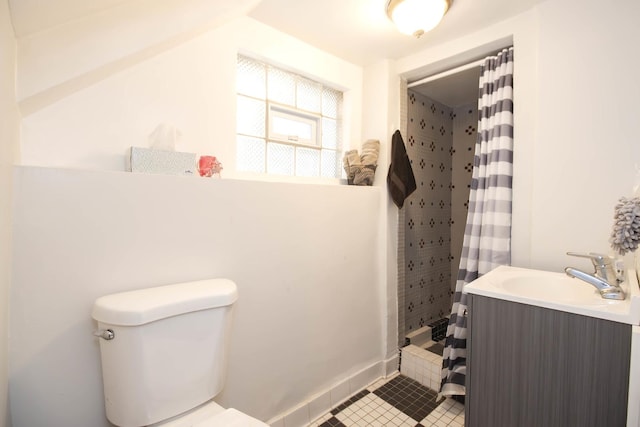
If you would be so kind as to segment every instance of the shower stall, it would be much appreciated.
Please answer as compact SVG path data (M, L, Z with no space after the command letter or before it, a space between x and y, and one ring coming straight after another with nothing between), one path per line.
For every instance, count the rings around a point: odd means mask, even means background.
M406 99L406 148L417 183L417 190L407 199L400 213L398 261L399 343L401 347L401 371L445 395L463 399L465 394L467 313L464 285L499 265L510 264L511 203L513 144L513 46L480 61L410 84Z
M412 343L443 340L445 334L455 288L466 219L478 123L477 100L480 67L476 66L457 73L444 76L410 88L407 94L407 131L405 137L406 148L416 180L417 188L405 202L399 225L399 243L401 256L399 292L399 346L404 346L412 338ZM430 335L419 334L425 331Z

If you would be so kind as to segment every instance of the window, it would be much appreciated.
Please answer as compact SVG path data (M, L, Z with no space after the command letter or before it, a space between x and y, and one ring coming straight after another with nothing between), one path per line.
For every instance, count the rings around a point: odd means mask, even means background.
M240 55L237 62L237 171L294 176L339 178L341 174L341 161L342 139L341 128L342 92L301 76Z

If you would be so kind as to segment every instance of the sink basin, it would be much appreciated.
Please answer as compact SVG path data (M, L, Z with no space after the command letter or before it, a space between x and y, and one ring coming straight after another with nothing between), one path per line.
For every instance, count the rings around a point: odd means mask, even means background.
M620 301L603 299L595 287L581 280L570 277L563 273L506 266L500 266L469 284L465 288L465 293L485 296L558 310L593 317L636 325L640 324L640 292L635 272L630 270L627 274L627 281L621 285L627 294L627 299Z
M551 297L556 301L574 304L599 305L608 305L611 301L602 298L597 289L591 285L578 279L572 278L560 273L555 273L543 274L529 274L506 278L495 285L506 292L518 295L526 296L537 299L543 299Z

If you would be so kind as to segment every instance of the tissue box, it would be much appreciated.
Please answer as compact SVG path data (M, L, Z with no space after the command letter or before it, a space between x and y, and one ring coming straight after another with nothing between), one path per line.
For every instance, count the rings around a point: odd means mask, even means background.
M127 158L128 162L127 167L128 171L133 172L180 175L197 175L196 154L191 153L168 151L139 147L131 147L129 155Z

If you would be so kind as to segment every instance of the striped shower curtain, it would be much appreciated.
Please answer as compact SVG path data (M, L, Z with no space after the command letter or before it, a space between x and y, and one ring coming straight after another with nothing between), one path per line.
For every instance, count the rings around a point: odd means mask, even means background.
M513 47L502 51L496 56L485 58L479 82L479 96L478 107L479 121L467 220L452 310L447 330L443 360L441 396L465 395L467 319L467 295L464 291L465 285L496 267L510 263L510 256L513 144Z

